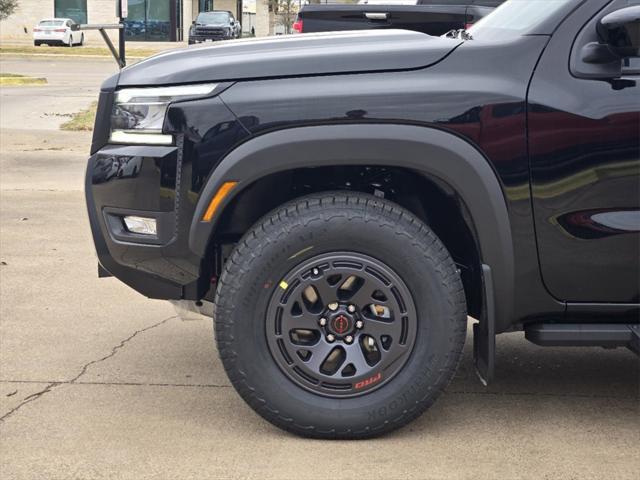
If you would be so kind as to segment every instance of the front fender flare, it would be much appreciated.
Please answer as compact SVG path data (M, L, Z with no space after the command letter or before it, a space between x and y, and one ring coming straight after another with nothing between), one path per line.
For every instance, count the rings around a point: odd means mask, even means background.
M489 162L476 147L456 135L434 128L393 124L340 125L296 127L267 133L249 140L230 152L212 173L202 191L191 226L189 244L193 252L203 257L222 212L239 192L257 180L268 175L297 168L343 165L381 165L407 168L428 176L435 176L450 186L462 199L470 213L478 239L482 263L489 265L492 270L496 305L496 320L503 325L510 320L513 309L514 267L514 250L507 206L501 184ZM237 181L238 185L224 201L211 223L201 221L210 201L225 181Z

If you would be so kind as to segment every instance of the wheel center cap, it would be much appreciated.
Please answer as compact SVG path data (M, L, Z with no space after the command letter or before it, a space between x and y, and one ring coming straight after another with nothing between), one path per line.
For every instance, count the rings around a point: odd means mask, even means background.
M329 326L330 330L334 333L341 336L351 331L354 325L353 319L351 317L341 313L337 315L330 319Z

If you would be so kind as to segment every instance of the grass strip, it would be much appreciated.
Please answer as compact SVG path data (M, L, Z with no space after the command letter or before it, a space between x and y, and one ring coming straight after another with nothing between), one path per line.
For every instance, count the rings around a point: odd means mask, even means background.
M32 55L36 54L45 55L85 56L100 56L111 57L111 53L107 48L97 47L79 47L71 48L40 46L42 47L29 46L12 46L0 45L0 53L9 54ZM133 58L145 58L160 52L157 50L130 48L127 53L127 56Z
M89 131L93 130L97 107L97 102L93 102L87 109L74 114L71 119L60 126L61 130L72 131Z
M16 74L8 73L0 73L0 85L5 86L11 86L34 85L43 85L47 84L46 78L39 78Z

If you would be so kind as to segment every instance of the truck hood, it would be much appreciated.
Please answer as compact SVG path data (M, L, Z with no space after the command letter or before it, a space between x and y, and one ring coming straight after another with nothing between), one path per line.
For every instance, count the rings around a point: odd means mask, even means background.
M288 76L303 76L417 69L433 65L441 60L463 42L456 39L433 37L422 33L402 30L382 30L308 34L230 41L211 46L197 46L161 53L122 70L118 84L122 86L141 86L270 78Z

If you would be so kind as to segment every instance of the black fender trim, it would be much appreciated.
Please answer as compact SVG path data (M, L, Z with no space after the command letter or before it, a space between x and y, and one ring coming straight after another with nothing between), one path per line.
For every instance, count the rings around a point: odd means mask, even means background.
M461 198L470 213L478 239L482 263L490 266L494 284L496 325L508 324L513 313L514 251L509 217L503 190L496 174L483 154L470 143L451 133L435 128L395 124L350 124L298 127L275 131L253 138L242 144L228 154L210 176L200 196L190 230L189 245L193 252L203 257L222 212L242 190L261 178L271 174L293 169L337 165L382 165L408 168L424 175L438 178L450 186ZM222 184L227 181L237 181L238 185L224 201L211 223L201 221L209 203Z

